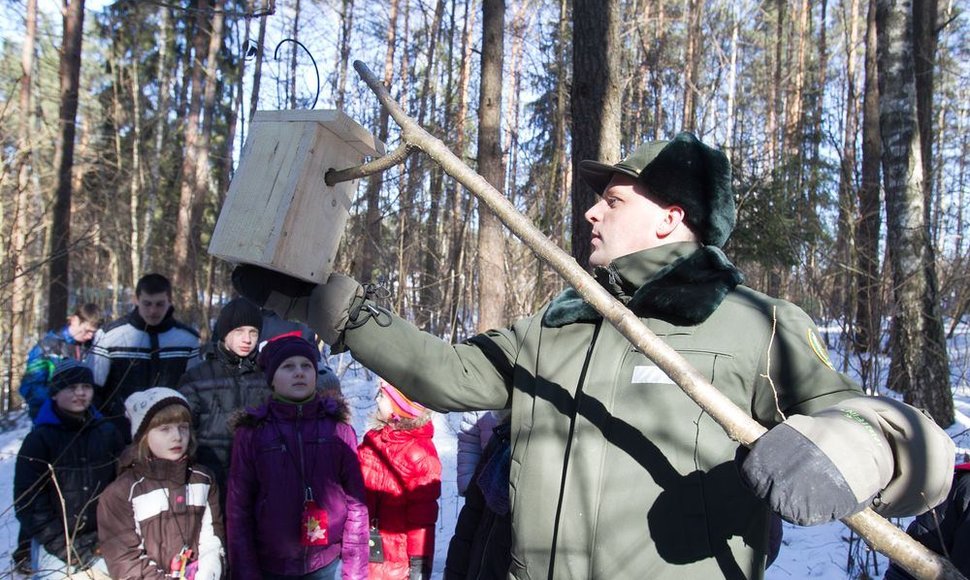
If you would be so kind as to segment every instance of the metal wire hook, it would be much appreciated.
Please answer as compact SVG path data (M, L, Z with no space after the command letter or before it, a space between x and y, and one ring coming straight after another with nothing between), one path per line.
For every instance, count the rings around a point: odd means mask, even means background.
M285 38L278 43L274 51L274 60L279 61L279 51L282 45L286 42L293 42L304 50L309 57L313 66L316 76L316 94L310 109L314 109L318 100L321 88L320 74L314 58L312 54L304 44L295 39L289 38Z

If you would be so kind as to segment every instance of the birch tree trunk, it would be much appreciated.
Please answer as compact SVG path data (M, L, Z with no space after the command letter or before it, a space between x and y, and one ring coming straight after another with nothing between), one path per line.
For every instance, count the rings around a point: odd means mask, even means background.
M10 333L10 356L6 383L9 388L1 406L4 412L14 406L16 390L14 386L13 376L14 368L18 373L24 368L26 347L25 338L30 309L29 302L28 279L23 270L27 254L28 211L33 146L31 133L32 113L32 91L37 20L37 0L28 0L26 5L24 38L21 55L21 74L19 90L19 105L20 117L18 129L18 152L16 163L17 184L11 235L11 247L5 255L6 267L12 278L11 308L5 317Z
M936 280L932 266L934 255L930 242L926 220L926 203L915 78L912 3L908 0L877 0L878 55L883 178L887 204L887 243L892 264L895 311L891 341L892 360L889 377L890 387L904 394L906 403L926 409L941 427L949 427L954 418L947 352L945 346Z
M81 48L83 33L84 0L70 0L65 6L63 21L63 38L59 68L60 87L59 132L54 161L57 177L50 235L50 255L48 289L48 312L47 323L50 328L58 327L66 322L69 296L69 246L71 235L72 176L81 62Z
M859 99L856 74L859 19L859 0L851 0L845 24L846 49L845 54L846 63L845 116L839 177L838 218L838 227L836 241L836 251L839 257L838 262L840 270L837 277L840 281L836 286L837 297L835 304L839 312L855 312L854 304L857 294L853 290L853 285L858 279L849 265L855 263L856 241L856 222L855 218L857 214L855 189L857 157L858 107Z
M484 0L482 5L483 27L479 111L478 152L478 171L496 190L503 192L505 183L501 144L502 82L504 55L504 26L505 0ZM479 311L478 328L480 332L506 325L505 250L502 222L484 203L478 203L479 225L478 254Z
M160 7L161 12L159 29L160 41L157 72L158 84L158 100L157 104L155 137L149 171L150 179L147 185L147 198L144 204L145 210L139 218L142 222L142 246L130 249L133 255L132 264L139 263L140 267L146 269L151 267L151 254L148 250L153 247L154 216L163 174L162 167L166 149L169 145L169 126L166 120L172 99L174 73L174 38L171 9L167 7ZM134 267L128 279L133 281L142 275L145 271ZM134 258L134 253L138 253L138 259Z

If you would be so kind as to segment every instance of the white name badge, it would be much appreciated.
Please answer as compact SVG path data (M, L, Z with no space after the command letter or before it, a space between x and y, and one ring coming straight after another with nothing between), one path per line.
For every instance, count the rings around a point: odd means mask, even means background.
M652 384L676 384L663 370L656 366L636 366L633 371L631 382L633 384L649 383Z

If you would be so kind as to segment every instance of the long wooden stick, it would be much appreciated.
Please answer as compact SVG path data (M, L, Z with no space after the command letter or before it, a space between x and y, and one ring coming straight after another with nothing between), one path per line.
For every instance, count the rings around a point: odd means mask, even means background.
M692 399L720 425L731 438L749 446L767 430L716 389L679 354L661 340L642 323L639 318L611 295L570 256L541 232L498 191L451 152L444 143L430 134L407 115L362 61L354 61L354 68L401 128L401 140L425 152L449 174L490 208L515 235L568 282L592 306L642 353L653 361ZM890 558L918 579L965 579L949 561L919 543L869 508L841 520L868 542L871 547Z

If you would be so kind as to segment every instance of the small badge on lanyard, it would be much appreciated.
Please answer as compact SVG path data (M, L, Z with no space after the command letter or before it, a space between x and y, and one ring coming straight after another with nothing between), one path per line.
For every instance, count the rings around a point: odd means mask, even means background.
M302 521L303 530L301 544L304 546L321 546L328 545L328 518L326 510L318 506L313 499L311 488L307 487L306 492Z

